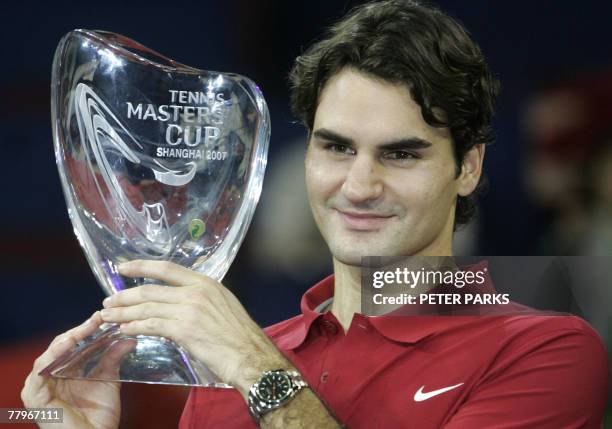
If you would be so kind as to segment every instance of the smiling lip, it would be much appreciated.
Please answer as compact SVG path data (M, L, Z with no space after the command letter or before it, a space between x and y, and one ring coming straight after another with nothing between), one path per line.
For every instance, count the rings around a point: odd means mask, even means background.
M349 229L365 231L380 229L393 215L380 215L369 213L345 212L337 210L343 220Z

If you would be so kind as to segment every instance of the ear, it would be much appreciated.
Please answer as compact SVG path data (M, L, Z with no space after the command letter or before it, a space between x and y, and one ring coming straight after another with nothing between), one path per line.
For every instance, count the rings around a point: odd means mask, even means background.
M459 196L469 196L476 188L480 179L482 171L482 167L485 153L485 144L477 144L465 154L462 165L461 173L457 179L457 192Z

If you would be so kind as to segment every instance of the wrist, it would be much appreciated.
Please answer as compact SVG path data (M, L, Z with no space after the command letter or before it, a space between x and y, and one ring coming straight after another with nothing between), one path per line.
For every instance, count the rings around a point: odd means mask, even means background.
M293 366L276 348L269 340L268 344L250 348L241 354L242 358L234 371L227 378L226 382L231 385L239 391L245 400L248 398L249 390L254 383L258 381L264 372L277 369L296 370Z
M300 390L309 386L298 371L293 370L275 369L277 370L265 371L258 380L253 384L249 391L247 402L248 409L255 422L259 423L262 417L267 414L284 406L293 399Z

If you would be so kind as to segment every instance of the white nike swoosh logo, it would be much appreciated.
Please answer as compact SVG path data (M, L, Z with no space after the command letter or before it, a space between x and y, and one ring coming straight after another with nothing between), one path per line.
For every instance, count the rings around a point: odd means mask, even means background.
M433 397L451 390L457 388L465 383L460 383L455 385L439 389L429 392L424 393L422 389L426 386L421 386L414 395L414 401L419 402L424 401Z

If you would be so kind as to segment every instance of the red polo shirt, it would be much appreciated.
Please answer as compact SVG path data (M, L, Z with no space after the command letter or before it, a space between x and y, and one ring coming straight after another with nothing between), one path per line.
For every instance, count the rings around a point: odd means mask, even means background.
M521 314L497 316L389 316L370 317L356 313L346 333L331 312L320 313L314 310L333 295L334 279L331 275L307 291L301 301L302 314L264 329L280 351L296 366L313 390L348 428L416 428L420 429L511 428L600 428L608 390L608 360L602 341L586 322L575 316ZM204 428L241 429L257 427L251 419L244 400L235 389L193 388L180 421L180 429Z

